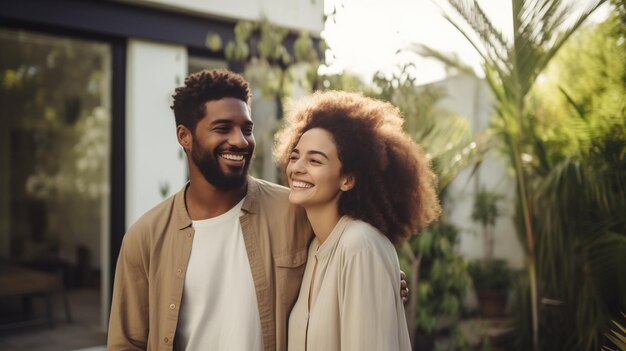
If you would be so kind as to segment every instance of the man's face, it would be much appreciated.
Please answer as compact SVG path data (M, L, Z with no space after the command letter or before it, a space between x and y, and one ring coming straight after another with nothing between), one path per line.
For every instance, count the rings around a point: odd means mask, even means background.
M193 133L191 153L191 160L207 181L222 191L229 191L237 189L244 185L250 165L255 146L255 140L253 134L253 125L247 104L237 98L225 98L218 100L210 101L205 104L205 117L199 121Z

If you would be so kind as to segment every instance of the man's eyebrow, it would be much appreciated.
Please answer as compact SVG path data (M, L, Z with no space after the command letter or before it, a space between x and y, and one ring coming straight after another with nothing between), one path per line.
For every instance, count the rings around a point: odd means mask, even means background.
M211 125L222 124L233 124L233 121L228 119L218 119L211 122Z
M234 124L234 122L232 120L228 119L218 119L211 122L211 125L225 124L230 125ZM254 124L253 121L248 120L244 122L244 125L251 126L255 125Z

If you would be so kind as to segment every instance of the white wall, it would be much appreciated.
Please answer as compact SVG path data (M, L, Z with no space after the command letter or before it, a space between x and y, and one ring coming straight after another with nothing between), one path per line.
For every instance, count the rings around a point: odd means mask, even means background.
M494 230L495 235L494 252L495 258L505 259L512 267L521 268L524 264L524 251L517 237L513 221L514 212L515 188L516 184L501 160L495 158L493 150L484 161L473 178L469 169L461 173L449 187L447 207L450 221L463 231L460 237L460 251L462 255L470 259L485 258L484 241L481 226L471 219L471 214L476 194L482 185L489 191L497 192L507 197L500 203L502 214L496 222ZM488 128L492 112L493 97L486 83L481 80L469 75L463 75L449 78L442 81L433 83L432 86L445 88L446 96L438 104L444 108L470 120L470 124L475 134Z
M241 20L257 20L265 17L272 23L292 29L303 29L317 34L323 30L324 24L323 14L324 0L124 0L128 2L155 7L159 7L218 18Z
M175 87L182 85L187 72L187 55L185 47L161 44L138 40L129 40L127 51L126 134L126 223L128 227L145 212L161 201L160 186L168 183L170 195L178 191L186 181L186 161L179 156L180 147L176 139L174 114L170 107Z

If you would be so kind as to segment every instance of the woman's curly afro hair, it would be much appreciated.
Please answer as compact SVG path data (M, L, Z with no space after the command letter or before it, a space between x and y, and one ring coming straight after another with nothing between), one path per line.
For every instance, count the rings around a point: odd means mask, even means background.
M437 179L431 168L431 163L419 147L402 128L404 121L399 110L389 103L366 97L361 94L336 91L328 91L316 93L293 104L287 114L285 127L278 135L274 155L280 166L285 169L291 152L304 132L314 128L321 128L329 132L334 139L342 166L341 174L352 174L356 180L354 188L342 194L339 201L339 213L367 222L377 228L395 244L426 226L438 217L441 211L435 188Z

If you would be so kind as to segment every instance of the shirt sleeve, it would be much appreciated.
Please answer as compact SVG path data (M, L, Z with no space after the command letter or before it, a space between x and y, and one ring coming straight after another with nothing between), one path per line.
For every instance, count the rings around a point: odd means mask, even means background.
M340 280L340 336L341 350L400 350L396 302L399 295L394 285L399 285L399 272L397 277L393 277L385 268L385 264L374 248L369 248L345 258Z
M148 337L149 325L148 280L146 265L143 259L141 237L138 232L132 233L128 232L124 237L116 267L114 285L108 331L107 350L146 350Z

